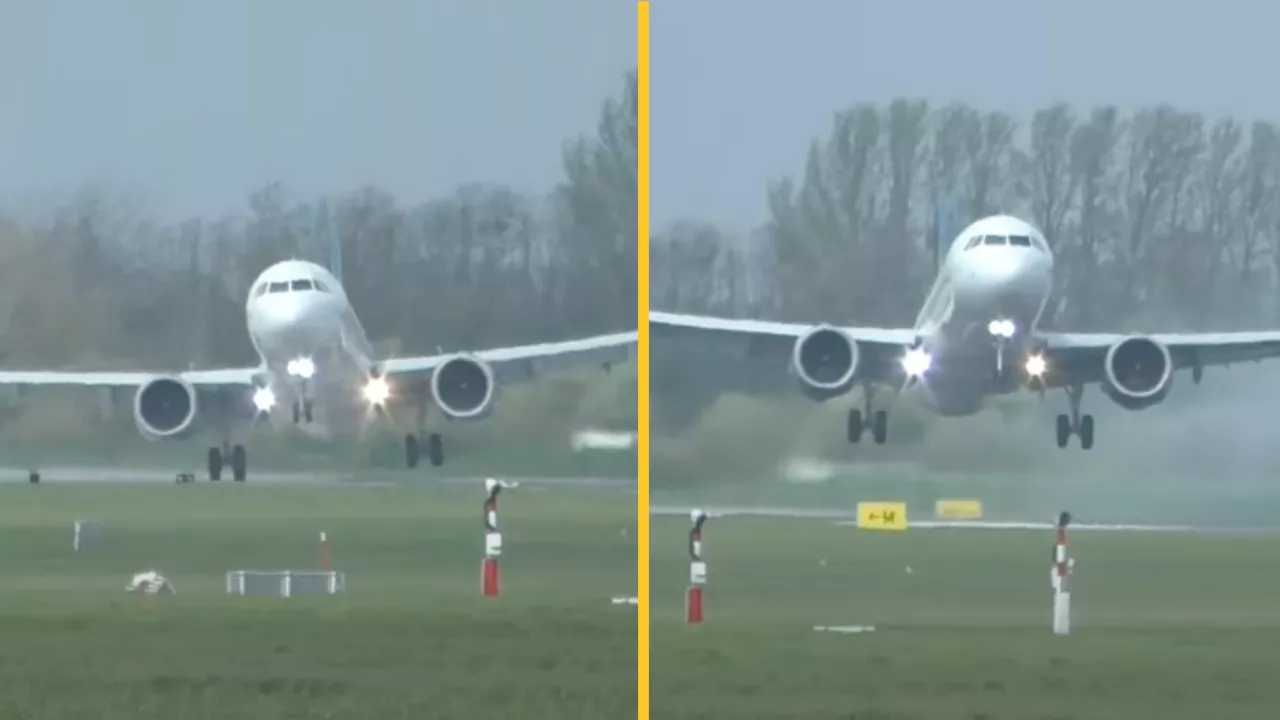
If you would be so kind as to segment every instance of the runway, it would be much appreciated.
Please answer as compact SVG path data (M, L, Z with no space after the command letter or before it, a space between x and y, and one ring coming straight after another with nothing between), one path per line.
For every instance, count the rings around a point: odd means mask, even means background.
M276 487L380 488L413 486L468 485L482 486L484 478L480 476L462 476L442 477L405 471L399 473L381 470L360 473L312 471L277 471L261 470L250 473L246 486L262 485ZM39 469L41 485L94 484L119 484L123 485L174 484L177 472L165 469L94 466L43 466ZM637 490L635 480L608 478L569 478L501 476L504 480L516 480L521 486L538 489L609 491L634 494ZM0 485L29 483L29 468L0 467ZM211 482L204 476L196 473L196 482L202 484ZM219 484L236 484L225 477Z
M1280 527L1261 526L1111 523L1091 520L1086 522L1074 521L1070 525L1070 531L1197 533L1206 534L1280 534ZM815 520L829 521L841 526L858 527L856 511L776 507L706 506L700 508L712 518L752 517ZM921 520L908 520L907 529L1031 530L1049 530L1055 527L1053 521ZM654 505L650 509L651 515L670 516L688 516L695 506Z

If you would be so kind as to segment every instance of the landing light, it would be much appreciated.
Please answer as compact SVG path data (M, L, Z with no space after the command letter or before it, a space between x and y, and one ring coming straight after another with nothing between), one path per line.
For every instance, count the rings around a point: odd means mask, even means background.
M269 411L276 404L276 398L273 391L268 387L263 387L256 389L253 395L253 401L256 408L261 412Z
M991 321L988 325L988 331L993 336L1006 339L1013 337L1016 331L1016 326L1012 320L997 319Z
M372 404L376 405L380 405L384 403L389 399L390 393L390 387L385 379L378 377L374 377L369 380L364 387L363 392L365 399Z
M289 361L286 366L286 372L290 375L297 376L305 379L309 379L314 376L316 367L313 360L309 357L303 357Z
M921 348L912 348L907 350L906 354L902 357L902 367L910 377L917 377L922 375L928 370L931 365L931 358L927 351Z
M1025 369L1028 374L1034 378L1038 378L1044 375L1047 370L1047 361L1042 355L1034 354L1027 358L1025 365Z

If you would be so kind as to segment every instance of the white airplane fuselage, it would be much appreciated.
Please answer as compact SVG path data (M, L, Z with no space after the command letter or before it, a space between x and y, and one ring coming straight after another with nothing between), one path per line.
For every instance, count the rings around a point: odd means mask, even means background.
M260 358L266 381L276 399L274 410L288 412L293 403L311 402L314 421L298 425L311 435L324 436L358 431L370 408L362 393L374 364L374 352L341 284L327 269L313 263L290 259L267 268L252 284L246 306L246 322L250 339Z
M956 238L943 261L939 273L914 324L921 346L930 356L930 367L909 390L942 416L964 416L979 412L986 395L1015 391L1021 385L1015 372L1002 382L993 371L998 348L1002 348L1002 361L1016 368L1034 349L1035 332L1052 290L1053 257L1042 236L1029 224L1008 216L996 216L973 223ZM1000 339L990 331L994 320L1013 330ZM1005 237L1005 243L982 244L982 237ZM1028 244L1009 244L1008 237L1029 238Z

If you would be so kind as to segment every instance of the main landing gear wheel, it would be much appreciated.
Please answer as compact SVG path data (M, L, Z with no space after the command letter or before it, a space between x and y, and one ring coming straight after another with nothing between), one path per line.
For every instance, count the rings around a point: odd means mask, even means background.
M433 433L427 436L426 453L431 466L438 467L443 464L443 445L441 437L438 433ZM421 443L415 435L405 435L405 444L406 464L409 469L413 469L418 466L422 452Z
M1083 392L1083 386L1076 386L1067 388L1068 397L1071 405L1069 414L1059 414L1056 419L1056 439L1058 448L1065 448L1072 434L1077 435L1080 439L1081 448L1086 451L1092 449L1094 442L1094 417L1089 414L1080 415L1079 408Z
M221 480L221 475L224 463L222 453L220 449L216 447L212 447L208 449L207 460L207 467L210 481L217 482Z
M229 458L225 457L223 451L217 447L209 448L207 456L207 466L210 481L216 482L221 480L223 468L228 460L231 466L232 475L234 482L244 482L247 477L247 453L245 447L239 443L230 448Z
M443 443L439 433L432 433L428 436L427 443L427 455L432 466L439 467L444 463Z
M407 434L404 439L405 449L406 465L408 469L413 469L417 467L420 457L420 447L419 442L416 436L412 434Z
M233 477L233 481L242 483L246 481L247 477L247 452L244 446L240 444L237 444L232 447L231 458L231 462Z
M312 403L309 399L300 404L295 401L292 406L292 417L294 424L298 424L304 420L309 424L313 422L313 414Z
M847 421L847 439L852 445L860 442L863 432L869 427L875 444L884 444L887 438L887 412L883 410L875 411L870 414L870 423L865 423L863 411L859 409L851 409L848 414Z

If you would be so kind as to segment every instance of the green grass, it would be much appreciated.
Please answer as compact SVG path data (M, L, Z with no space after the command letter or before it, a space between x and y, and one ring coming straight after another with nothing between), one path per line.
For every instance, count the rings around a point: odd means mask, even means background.
M482 545L480 488L281 488L204 484L189 486L0 486L0 715L7 718L447 718L606 718L635 716L636 626L635 608L610 606L610 595L635 593L635 496L609 493L571 494L527 487L509 491L503 501L503 597L481 600L477 576ZM334 567L347 573L346 595L309 598L243 598L224 595L224 574L229 569L314 569L318 564L317 534L329 533ZM132 573L154 566L174 581L177 597L146 598L122 592ZM73 519L93 520L102 527L99 544L77 555L71 549Z
M905 533L873 533L820 521L747 518L712 518L707 529L707 621L697 628L683 625L683 590L687 580L686 519L655 518L652 575L652 705L654 718L853 718L1026 720L1030 719L1275 718L1280 702L1276 655L1280 642L1280 537L1075 532L1070 546L1077 562L1073 585L1073 636L1057 638L1049 632L1051 531L916 530ZM869 636L814 633L813 625L875 624L877 631Z

